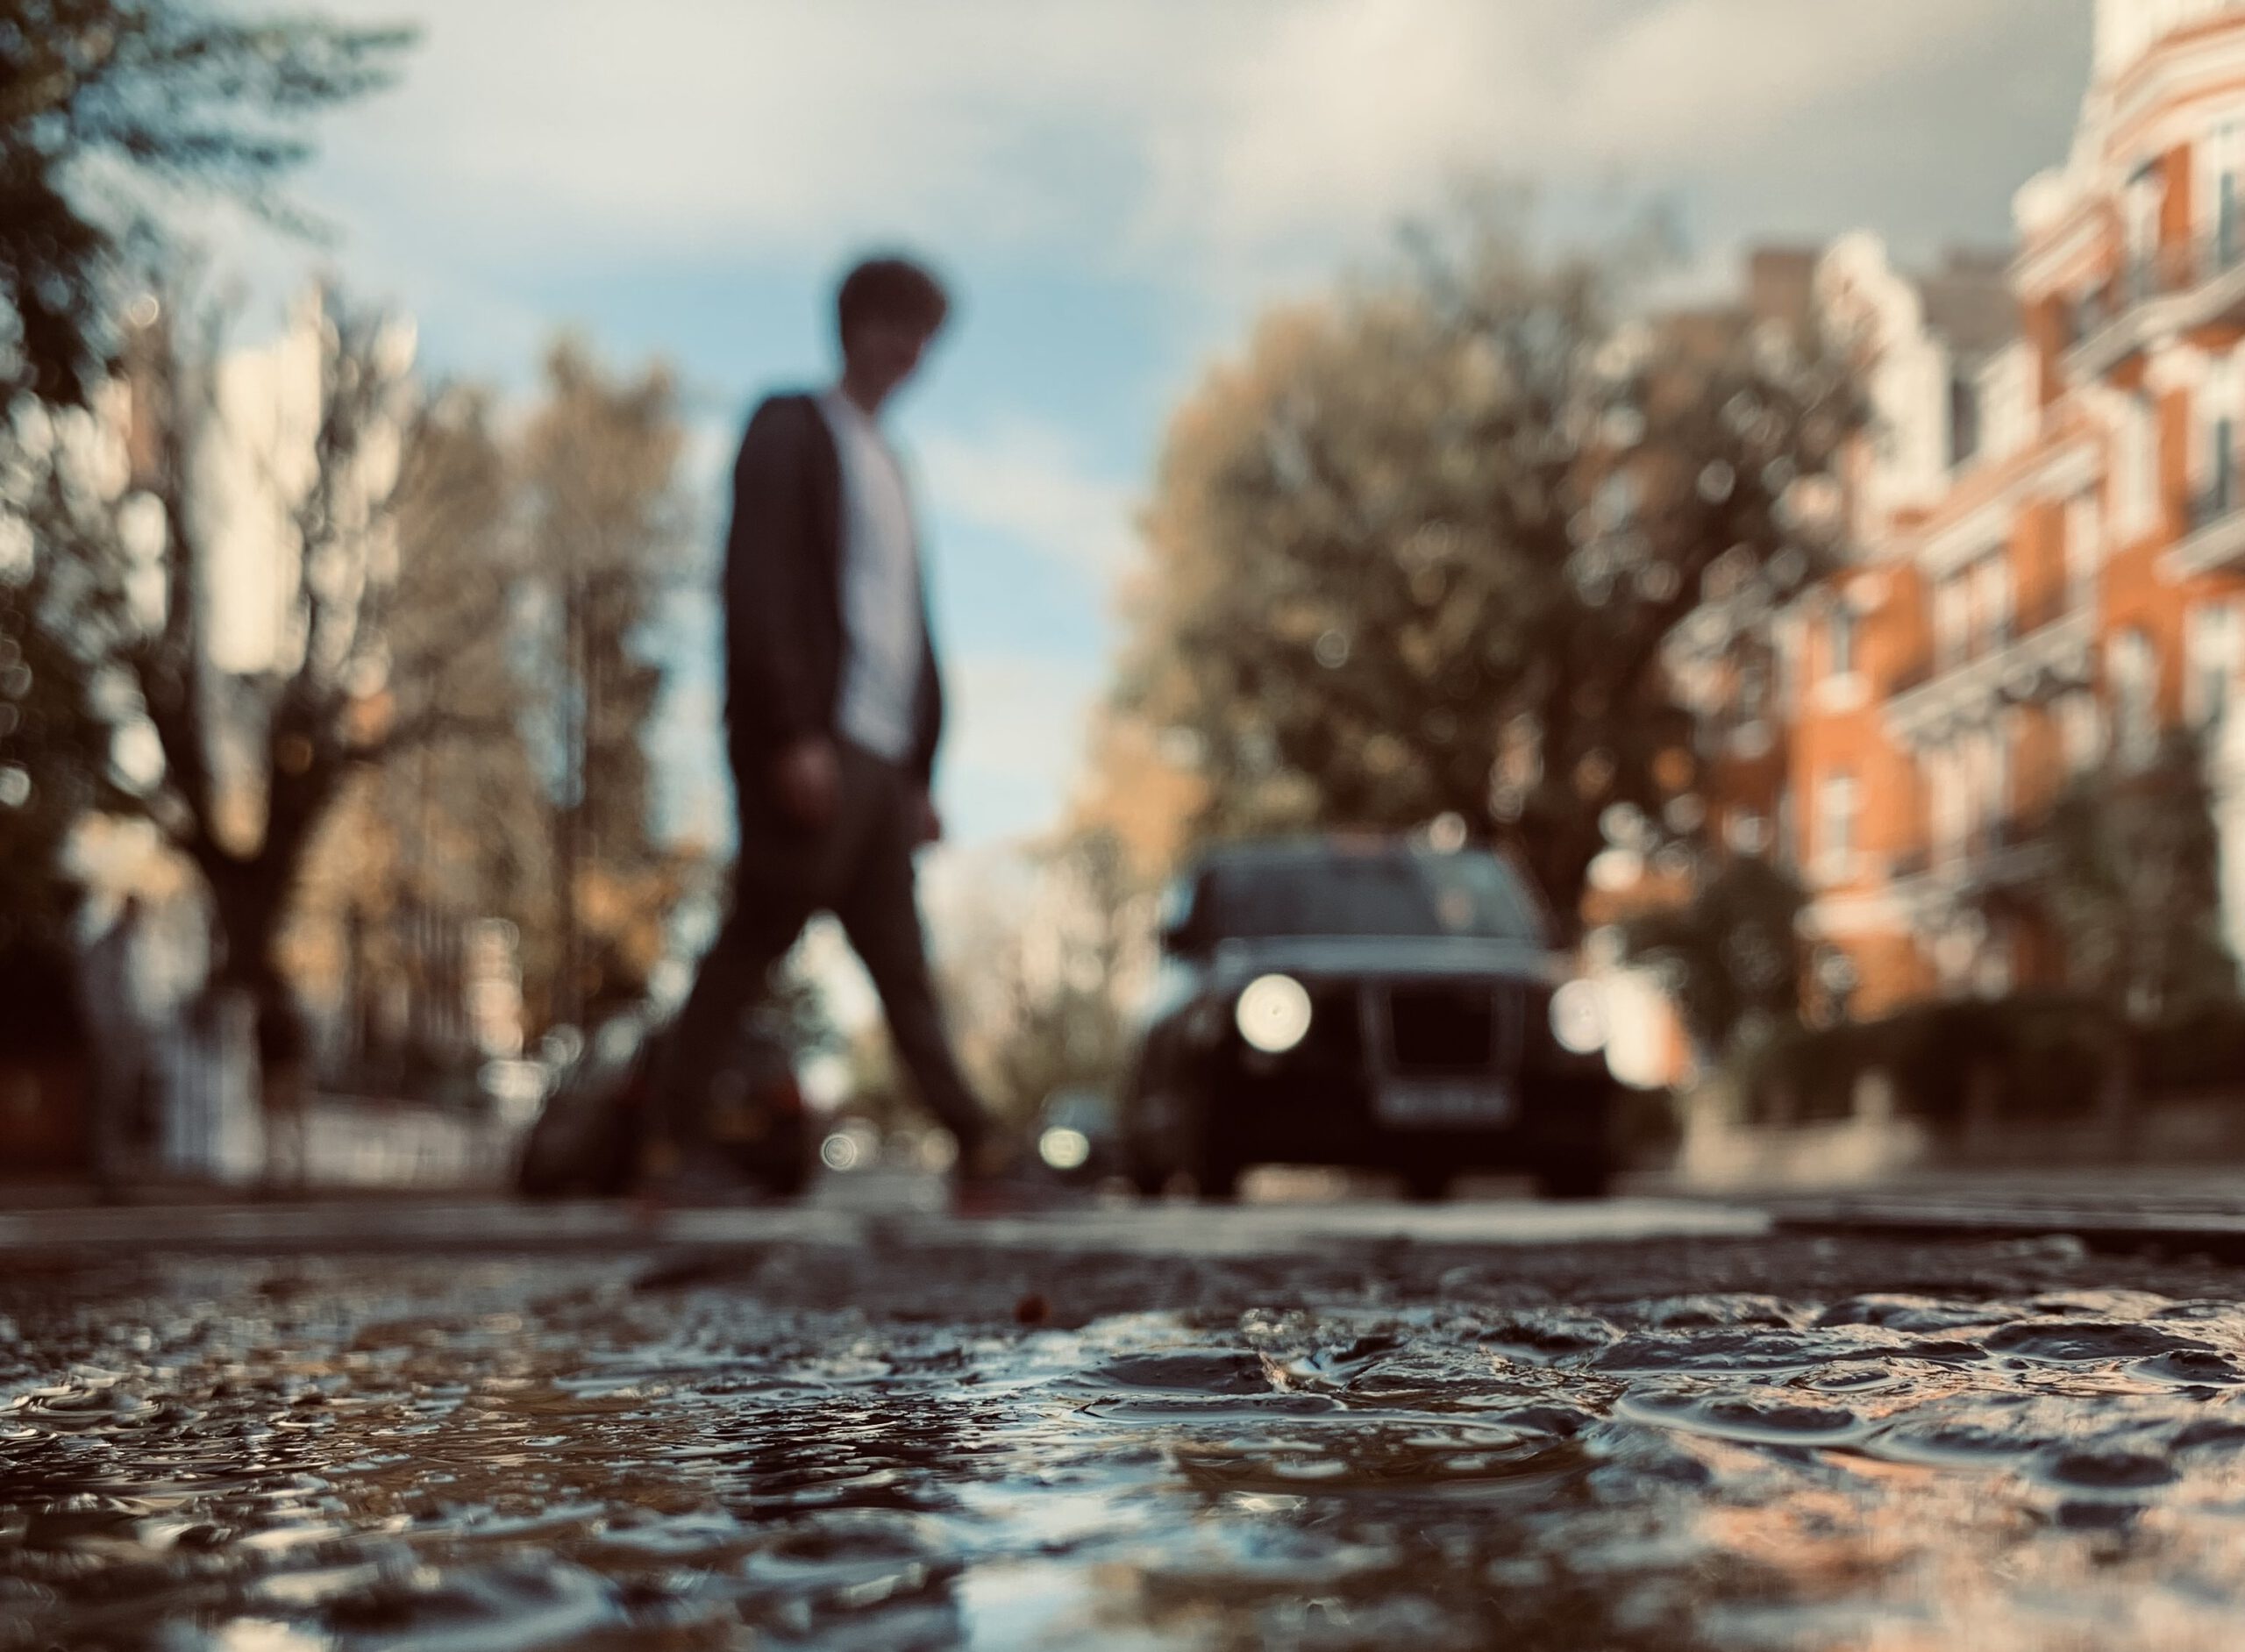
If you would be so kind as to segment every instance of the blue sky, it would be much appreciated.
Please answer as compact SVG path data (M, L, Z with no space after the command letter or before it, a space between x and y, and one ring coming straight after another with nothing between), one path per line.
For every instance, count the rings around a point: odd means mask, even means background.
M432 369L525 385L552 331L575 326L618 362L662 355L683 374L696 437L693 485L716 536L722 474L741 418L759 388L827 375L830 284L856 248L897 243L925 252L959 290L959 320L898 420L921 481L955 714L942 789L955 838L987 847L1050 824L1063 804L1117 637L1112 595L1167 411L1270 301L1311 291L1388 246L1394 224L1473 173L1532 182L1564 215L1586 201L1657 196L1682 210L1700 281L1714 281L1743 243L1877 228L1909 256L1953 239L2003 242L2013 189L2062 155L2087 68L2091 0L346 0L346 16L419 21L426 32L400 89L322 127L323 153L296 192L339 231L324 261L357 292L413 311ZM683 625L672 649L681 687L663 744L680 811L704 825L718 808L707 626Z

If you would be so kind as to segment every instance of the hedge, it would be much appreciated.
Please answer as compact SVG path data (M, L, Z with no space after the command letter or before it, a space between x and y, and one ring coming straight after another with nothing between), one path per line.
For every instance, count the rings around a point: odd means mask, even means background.
M1877 1021L1785 1029L1741 1059L1741 1085L1750 1119L1759 1123L1840 1120L1851 1114L1857 1082L1866 1072L1883 1072L1892 1079L1898 1110L1937 1126L1956 1127L1963 1120L1976 1074L1992 1086L1998 1114L2006 1118L2063 1121L2093 1116L2120 1048L2118 1023L2100 1005L2064 995L2023 995L2000 999L1929 1002ZM2166 1085L2182 1064L2169 1052L2172 1040L2163 1032L2138 1048L2137 1072L2146 1076L2148 1057L2156 1050L2158 1077ZM2245 1016L2222 1029L2245 1049ZM2218 1040L2202 1031L2190 1048L2219 1049Z

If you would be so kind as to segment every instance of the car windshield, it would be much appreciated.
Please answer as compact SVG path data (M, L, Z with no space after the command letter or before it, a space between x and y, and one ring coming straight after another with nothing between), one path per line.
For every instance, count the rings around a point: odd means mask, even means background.
M1541 941L1542 924L1514 874L1501 862L1488 855L1405 853L1354 854L1336 851L1259 861L1244 858L1211 869L1204 887L1206 932L1213 937L1354 936L1453 937Z

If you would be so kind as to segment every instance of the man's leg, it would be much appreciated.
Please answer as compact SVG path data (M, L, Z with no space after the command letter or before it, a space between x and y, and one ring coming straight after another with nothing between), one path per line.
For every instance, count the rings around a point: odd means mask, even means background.
M653 1087L658 1131L674 1149L684 1150L697 1142L703 1124L702 1104L707 1082L739 1031L744 1013L765 994L772 968L790 950L817 904L809 879L751 865L755 846L744 845L731 909L723 928L702 960L690 993L658 1057L658 1080Z
M985 1144L991 1132L987 1112L960 1070L935 995L916 897L912 819L905 806L907 781L899 774L854 869L855 874L833 910L880 993L894 1044L923 1103L956 1137L963 1164Z

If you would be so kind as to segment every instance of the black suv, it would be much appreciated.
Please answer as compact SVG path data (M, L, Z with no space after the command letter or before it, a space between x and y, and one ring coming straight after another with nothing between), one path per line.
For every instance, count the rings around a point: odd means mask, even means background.
M1399 1171L1414 1197L1440 1198L1457 1174L1482 1168L1527 1170L1547 1197L1600 1197L1612 1177L1611 1131L1619 1088L1606 1065L1604 1005L1594 984L1572 978L1529 887L1507 862L1480 850L1445 852L1406 841L1378 838L1266 841L1215 850L1172 891L1163 928L1164 959L1117 1120L1125 1167L1142 1193L1152 1194L1188 1171L1204 1197L1229 1197L1244 1168L1261 1161L1361 1166Z

